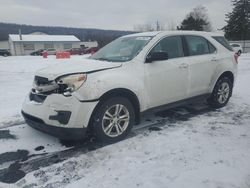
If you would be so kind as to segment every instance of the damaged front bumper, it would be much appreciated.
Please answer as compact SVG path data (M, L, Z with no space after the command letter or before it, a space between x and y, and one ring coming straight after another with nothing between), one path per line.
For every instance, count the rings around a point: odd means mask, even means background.
M80 136L82 139L89 123L90 118L93 111L98 102L99 101L87 102L82 102L78 100L76 96L65 96L61 94L40 95L35 93L31 92L26 98L23 104L22 109L22 113L28 125L42 131L54 136L64 139L79 139Z

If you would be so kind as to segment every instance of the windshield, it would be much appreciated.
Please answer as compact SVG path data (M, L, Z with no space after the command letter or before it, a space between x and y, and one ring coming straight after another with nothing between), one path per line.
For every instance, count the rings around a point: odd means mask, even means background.
M144 37L140 37L136 36L138 37L122 37L115 40L104 47L92 56L90 58L92 59L108 61L117 62L124 62L132 60L142 49L151 39L153 37L148 37L142 36Z

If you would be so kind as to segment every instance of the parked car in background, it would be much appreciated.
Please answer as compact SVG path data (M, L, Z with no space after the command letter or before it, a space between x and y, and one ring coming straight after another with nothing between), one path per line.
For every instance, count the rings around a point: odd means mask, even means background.
M71 55L80 55L84 54L84 49L82 48L73 48L69 50L67 50L65 51L70 52Z
M82 59L82 63L78 62L69 62L44 68L36 72L33 83L33 87L23 103L22 112L27 124L37 129L64 139L82 139L87 130L93 132L100 141L107 142L115 142L125 138L129 133L134 125L140 123L140 114L159 111L185 104L205 100L212 108L220 108L225 106L231 98L237 70L237 57L223 35L215 33L188 31L173 31L169 32L154 32L138 33L121 37L112 42L87 59Z
M0 56L5 56L3 57L11 56L11 52L10 54L9 50L5 49L0 49Z
M90 54L91 53L92 54L97 52L98 51L98 47L88 47L90 48L85 48L84 50L84 54Z
M97 52L98 50L98 48L96 47L90 47L88 48L73 48L69 50L65 50L68 52L70 52L71 55L79 55L88 54L92 53L92 54Z
M237 54L238 52L238 56L239 54L240 56L243 51L243 49L241 45L240 44L232 43L234 44L230 44L230 45Z
M57 53L56 49L52 48L50 48L43 51L47 51L48 55L56 55L56 51Z
M30 55L37 56L41 56L43 51L44 51L44 49L41 49L37 50L33 52L30 53Z

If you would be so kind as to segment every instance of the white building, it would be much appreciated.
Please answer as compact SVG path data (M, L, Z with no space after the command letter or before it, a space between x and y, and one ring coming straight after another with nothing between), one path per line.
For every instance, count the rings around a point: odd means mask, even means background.
M9 42L7 41L0 41L0 49L9 49Z
M96 41L87 41L85 42L81 42L80 45L82 47L90 48L94 47L98 47L98 42Z
M9 37L9 45L10 51L12 55L28 55L32 52L41 49L48 49L52 48L56 50L57 51L61 51L73 48L79 48L80 46L80 40L74 36L72 35L36 35L34 34L30 35L26 35L10 34Z
M38 31L34 31L36 32L29 33L29 35L49 35L46 33Z

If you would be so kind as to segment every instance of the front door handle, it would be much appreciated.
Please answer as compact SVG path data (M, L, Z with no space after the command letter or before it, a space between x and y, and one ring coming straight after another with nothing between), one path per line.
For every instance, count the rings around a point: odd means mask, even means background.
M179 68L184 69L188 68L189 65L185 63L182 63L179 67Z

